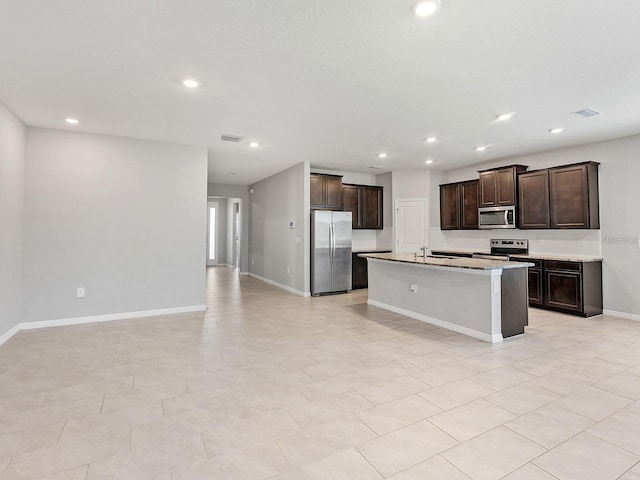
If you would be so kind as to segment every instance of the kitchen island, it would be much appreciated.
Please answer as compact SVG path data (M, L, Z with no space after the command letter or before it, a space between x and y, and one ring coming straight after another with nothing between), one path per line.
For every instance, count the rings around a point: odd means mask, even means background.
M417 257L413 254L361 254L368 260L368 304L398 313L492 343L500 342L505 338L524 333L524 328L528 323L528 283L527 268L534 264L523 262L433 256Z

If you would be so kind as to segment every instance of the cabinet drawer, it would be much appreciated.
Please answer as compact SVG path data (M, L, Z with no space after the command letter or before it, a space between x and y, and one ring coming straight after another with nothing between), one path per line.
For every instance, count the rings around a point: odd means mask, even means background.
M564 261L560 261L546 260L544 263L546 269L551 270L559 270L580 272L582 269L582 263L576 262Z

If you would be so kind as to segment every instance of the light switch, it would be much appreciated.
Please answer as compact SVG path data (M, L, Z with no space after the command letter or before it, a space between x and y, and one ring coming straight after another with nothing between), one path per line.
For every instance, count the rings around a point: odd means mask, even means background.
M77 287L77 298L81 298L85 297L85 288L83 287Z

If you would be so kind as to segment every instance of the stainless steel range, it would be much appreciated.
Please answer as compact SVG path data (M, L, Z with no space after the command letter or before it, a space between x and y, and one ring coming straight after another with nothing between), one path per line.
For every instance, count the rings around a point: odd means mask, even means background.
M504 260L508 261L510 255L519 255L528 254L528 246L529 248L528 240L524 239L491 239L490 243L491 247L490 254L482 253L474 253L472 258L480 258L496 260Z

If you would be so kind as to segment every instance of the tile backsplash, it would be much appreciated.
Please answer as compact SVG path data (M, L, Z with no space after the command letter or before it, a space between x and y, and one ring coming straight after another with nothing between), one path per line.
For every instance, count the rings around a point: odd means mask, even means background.
M571 255L583 255L599 257L602 255L601 230L504 230L442 231L438 228L432 227L430 231L430 249L454 249L488 251L490 247L490 240L494 238L501 239L529 239L529 253Z

